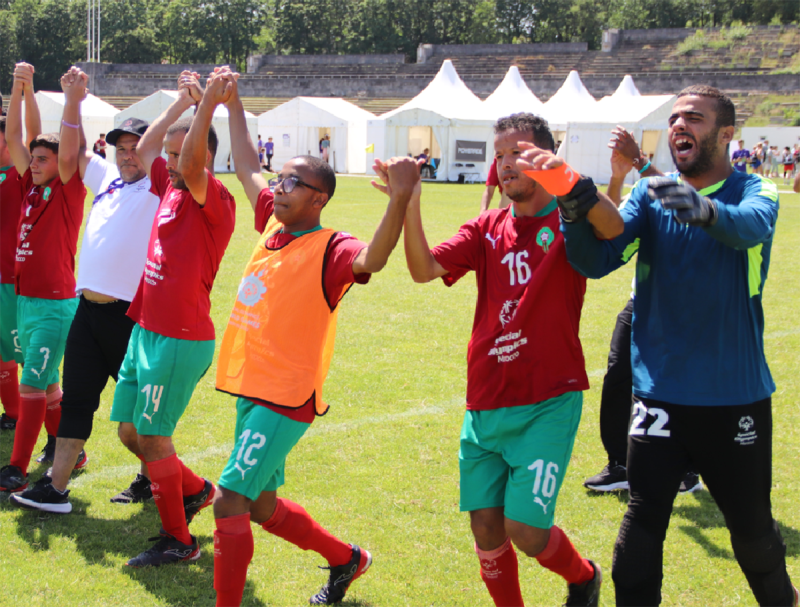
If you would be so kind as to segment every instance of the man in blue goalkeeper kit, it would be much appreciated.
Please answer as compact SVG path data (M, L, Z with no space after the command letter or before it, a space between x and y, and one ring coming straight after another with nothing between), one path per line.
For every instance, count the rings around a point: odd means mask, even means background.
M680 92L669 120L668 142L678 173L639 181L622 211L625 233L611 241L600 241L581 217L587 204L575 190L558 201L567 220L561 223L571 264L587 277L600 278L626 263L638 243L631 351L635 394L641 402L635 406L628 438L628 473L630 500L614 549L613 577L618 605L659 605L661 598L663 544L679 483L691 465L700 473L726 520L734 553L759 605L798 605L798 595L786 572L785 546L771 511L772 433L771 394L776 390L764 354L762 296L779 207L776 185L756 175L733 171L727 150L734 133L735 109L729 98L713 87L697 85ZM741 478L749 478L747 491L741 491Z

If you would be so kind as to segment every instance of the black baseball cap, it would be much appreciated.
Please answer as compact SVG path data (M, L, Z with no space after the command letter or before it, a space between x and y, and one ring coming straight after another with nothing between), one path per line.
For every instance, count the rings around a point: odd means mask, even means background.
M148 122L137 118L129 118L124 121L118 127L111 131L106 136L106 140L109 145L115 145L118 137L126 133L135 135L141 137L150 125Z

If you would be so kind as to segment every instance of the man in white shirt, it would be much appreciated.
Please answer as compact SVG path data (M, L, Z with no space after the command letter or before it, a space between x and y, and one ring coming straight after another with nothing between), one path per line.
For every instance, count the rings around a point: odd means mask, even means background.
M116 149L116 166L88 150L82 129L78 154L80 177L96 196L87 220L82 243L76 288L80 294L80 302L69 332L64 359L62 415L57 440L47 437L55 465L31 488L13 497L18 506L67 514L72 509L66 488L72 470L86 464L83 448L91 433L94 413L99 407L101 394L110 376L116 381L134 323L126 314L143 274L151 229L160 199L151 189L151 183L136 153L136 146L149 125L143 120L131 118L109 133L105 140ZM112 498L111 502L124 503L144 501L152 496L144 464L141 471L129 488ZM88 78L76 67L68 73L75 86L84 86Z

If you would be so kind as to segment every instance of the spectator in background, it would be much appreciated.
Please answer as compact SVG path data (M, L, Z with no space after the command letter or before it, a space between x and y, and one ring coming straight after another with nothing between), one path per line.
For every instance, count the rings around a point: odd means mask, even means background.
M504 193L502 184L499 179L496 166L496 159L493 159L488 174L486 182L486 188L481 198L480 209L481 213L489 209L496 187L500 189L500 200L498 206L499 210L509 206L511 202L509 198Z
M331 163L329 162L330 148L330 137L327 133L323 138L321 142L322 159L326 162Z
M420 171L423 178L427 177L432 178L434 173L434 169L430 163L429 148L425 148L422 153L415 157L416 161L422 159L424 162L420 166Z
M764 154L763 145L760 141L753 149L751 156L751 165L754 173L761 175L763 171L762 167L764 160Z
M105 140L105 133L100 133L99 138L95 143L93 147L93 153L94 153L104 159L106 159L106 150L107 144Z
M258 138L257 145L259 164L260 167L264 168L264 146L261 135L259 133Z
M750 152L744 147L744 140L738 140L739 149L734 152L731 157L734 169L740 172L747 173L747 165L750 160Z
M795 163L795 159L791 149L786 145L782 156L784 185L789 185L791 179L793 175Z
M274 153L274 143L272 137L268 137L268 140L265 146L265 152L267 161L266 168L266 172L274 172L271 165L271 161L273 157Z

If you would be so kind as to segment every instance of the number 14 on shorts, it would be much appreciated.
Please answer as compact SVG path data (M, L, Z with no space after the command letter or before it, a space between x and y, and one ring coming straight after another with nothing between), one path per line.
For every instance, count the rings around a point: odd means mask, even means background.
M535 472L535 478L532 492L534 495L534 503L542 506L545 515L552 499L545 502L542 498L552 498L555 492L557 485L557 477L555 476L559 471L558 465L554 462L546 462L542 459L538 459L528 466L528 470Z

